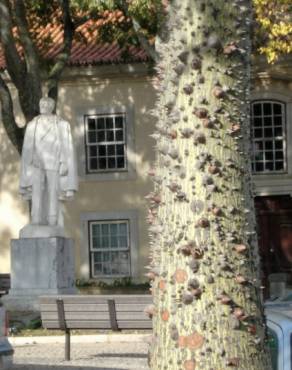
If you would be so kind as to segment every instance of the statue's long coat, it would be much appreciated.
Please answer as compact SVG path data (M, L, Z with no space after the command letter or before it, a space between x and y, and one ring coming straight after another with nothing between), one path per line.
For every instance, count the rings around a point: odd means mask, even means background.
M48 129L47 134L50 134L51 129L56 130L57 137L60 139L60 166L62 161L66 165L68 172L64 175L59 176L60 181L59 186L60 191L59 196L60 199L66 199L66 192L71 191L78 191L78 180L75 156L70 125L68 122L57 116L52 128ZM35 154L35 146L36 132L39 116L28 123L25 134L22 152L21 161L20 184L19 183L20 193L27 199L31 199L32 193L32 187L34 175L33 159Z

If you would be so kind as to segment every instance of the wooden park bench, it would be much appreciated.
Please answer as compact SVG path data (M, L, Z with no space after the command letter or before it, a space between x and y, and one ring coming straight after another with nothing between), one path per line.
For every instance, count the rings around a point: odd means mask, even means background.
M8 274L1 273L3 274L0 274L0 297L8 293L10 289L11 283L10 274L6 273Z
M152 321L143 310L153 301L151 295L100 295L96 296L92 295L63 295L61 296L44 296L40 297L40 308L43 327L47 329L63 330L65 333L65 360L70 360L70 331L73 329L106 329L116 331L127 329L152 329Z

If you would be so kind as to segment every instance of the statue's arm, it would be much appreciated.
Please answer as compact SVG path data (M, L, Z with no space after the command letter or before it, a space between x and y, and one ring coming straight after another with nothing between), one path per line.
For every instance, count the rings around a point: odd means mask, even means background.
M25 197L28 197L28 192L32 185L32 173L31 169L33 153L34 135L34 120L27 124L25 133L22 151L21 158L20 183L19 181L19 193Z

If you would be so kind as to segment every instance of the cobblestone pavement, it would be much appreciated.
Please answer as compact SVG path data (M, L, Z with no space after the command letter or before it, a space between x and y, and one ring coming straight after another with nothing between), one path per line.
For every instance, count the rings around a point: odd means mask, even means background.
M116 343L75 344L71 344L71 361L69 362L64 360L64 345L56 344L40 344L20 346L15 346L14 363L12 370L104 370L149 370L147 363L147 357L148 345L143 343L121 343Z

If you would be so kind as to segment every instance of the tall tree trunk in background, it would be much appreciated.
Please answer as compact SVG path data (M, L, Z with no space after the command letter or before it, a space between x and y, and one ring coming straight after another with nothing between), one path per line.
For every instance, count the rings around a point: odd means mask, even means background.
M265 344L265 331L261 300L258 253L253 201L251 193L249 111L248 101L250 77L250 30L252 13L250 0L173 0L169 6L168 19L164 35L158 45L161 60L158 70L161 80L161 95L155 112L158 118L157 131L154 135L157 140L157 158L156 167L152 173L156 189L150 196L150 211L149 218L152 241L152 261L149 277L153 279L152 286L155 304L147 310L153 318L154 332L150 361L152 370L223 370L232 367L244 370L270 370L270 360Z

